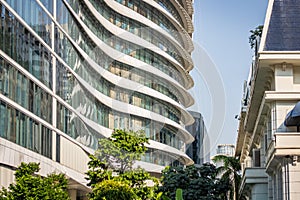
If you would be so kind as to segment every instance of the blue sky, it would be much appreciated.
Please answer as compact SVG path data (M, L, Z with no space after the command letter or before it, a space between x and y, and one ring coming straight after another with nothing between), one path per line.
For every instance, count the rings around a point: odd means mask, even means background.
M259 25L264 23L268 0L194 0L194 9L195 7L194 21L195 31L193 37L196 49L202 49L193 53L195 68L192 72L195 82L195 87L191 91L196 100L196 105L191 109L199 111L203 114L210 136L211 155L215 155L215 145L222 143L236 144L238 120L235 119L235 115L239 115L242 95L243 82L248 78L248 74L253 54L248 42L249 31ZM219 71L219 76L211 76L210 74L215 74ZM212 88L211 84L216 85ZM219 112L219 115L213 114Z

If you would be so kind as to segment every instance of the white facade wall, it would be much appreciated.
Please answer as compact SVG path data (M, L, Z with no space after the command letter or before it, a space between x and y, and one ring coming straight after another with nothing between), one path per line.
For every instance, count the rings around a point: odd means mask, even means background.
M267 184L256 184L252 187L251 194L251 199L254 200L266 200L267 198Z

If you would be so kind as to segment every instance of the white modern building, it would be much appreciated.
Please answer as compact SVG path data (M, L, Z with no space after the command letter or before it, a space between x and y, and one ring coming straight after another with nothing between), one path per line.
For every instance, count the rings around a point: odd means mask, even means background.
M240 157L243 174L240 190L240 194L245 196L248 199L259 200L272 199L277 200L284 199L295 200L300 199L300 135L297 131L297 126L300 120L295 117L291 120L290 111L295 114L297 110L295 106L300 99L300 8L300 2L291 0L269 0L264 26L260 43L253 62L250 79L245 94L241 112L238 136L236 147L236 155Z
M98 138L109 137L114 128L137 130L143 129L150 139L149 150L138 165L153 173L158 173L167 165L189 165L194 162L185 153L185 146L195 139L184 127L193 123L195 119L185 110L195 102L187 90L193 86L193 81L189 73L193 66L191 55L193 48L192 38L193 28L193 0L29 0L25 1L11 0L0 0L1 29L0 42L0 186L6 186L13 181L14 169L22 162L41 162L41 175L55 171L65 173L70 180L70 192L72 199L79 198L88 190L84 174L87 170L88 154L92 154L97 147Z
M220 166L224 166L224 162L222 161L214 161L215 156L221 156L234 157L235 155L235 146L232 144L218 144L217 146L216 153L215 155L211 157L211 159L217 168L222 167ZM217 176L221 177L222 175L220 174Z
M232 157L235 155L235 146L232 144L219 144L218 143L216 152L217 154L215 155L223 155L227 156Z

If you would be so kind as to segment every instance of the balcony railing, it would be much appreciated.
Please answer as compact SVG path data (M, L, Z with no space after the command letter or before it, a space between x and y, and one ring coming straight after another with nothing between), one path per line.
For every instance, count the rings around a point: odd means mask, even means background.
M275 148L278 149L296 149L300 150L300 133L296 132L291 132L289 133L276 133L275 136Z
M281 133L276 133L273 141L269 144L266 154L266 163L270 163L273 161L269 159L271 159L276 156L285 156L300 155L300 142L299 144L300 138L300 133L290 132L279 132Z

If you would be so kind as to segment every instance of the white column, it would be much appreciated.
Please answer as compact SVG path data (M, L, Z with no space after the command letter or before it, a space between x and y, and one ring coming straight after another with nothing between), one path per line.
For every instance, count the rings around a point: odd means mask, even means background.
M52 90L55 95L56 92L56 59L53 55L52 57ZM53 127L57 127L57 102L56 98L52 97L52 123ZM54 131L52 131L52 158L55 162L56 160L56 152L57 148L56 143L56 134L58 134ZM52 23L51 38L52 40L51 47L54 52L55 46L55 26L53 21ZM53 16L56 21L56 0L53 0Z
M289 199L291 200L295 200L300 199L300 189L299 191L300 185L300 181L299 183L300 177L300 166L299 157L295 162L291 163L288 164L288 170L289 178L288 182L289 186Z

